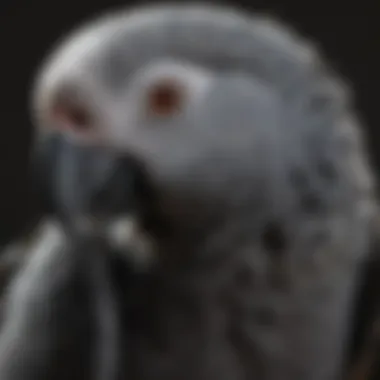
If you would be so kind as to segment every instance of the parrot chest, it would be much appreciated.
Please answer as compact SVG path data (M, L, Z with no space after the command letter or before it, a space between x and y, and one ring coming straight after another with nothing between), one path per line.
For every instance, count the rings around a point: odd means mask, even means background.
M201 287L196 290L183 289L179 286L172 290L155 289L155 295L145 306L134 337L132 367L136 380L164 379L203 380L259 379L264 380L331 380L339 378L354 279L354 267L341 270L334 278L332 270L319 275L312 274L291 284L273 284L268 271L257 277L243 264L230 275L226 275L218 286Z

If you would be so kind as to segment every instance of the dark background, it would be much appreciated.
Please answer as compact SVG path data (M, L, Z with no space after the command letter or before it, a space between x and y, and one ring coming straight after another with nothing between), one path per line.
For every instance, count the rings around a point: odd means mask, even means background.
M35 203L29 194L27 175L30 144L33 131L29 121L28 106L28 98L30 85L33 75L41 60L56 40L82 21L104 9L118 5L133 5L144 2L70 0L66 2L50 0L2 0L0 7L0 48L1 87L0 173L0 245L23 231L38 213ZM331 62L343 75L351 80L357 96L357 106L365 123L374 165L380 170L380 153L377 153L377 147L380 142L380 108L378 92L379 78L378 71L380 60L377 56L380 52L380 29L377 25L380 12L376 12L375 4L379 0L325 0L321 1L295 0L279 0L255 1L234 1L234 3L249 9L266 10L295 25L299 30L318 42Z

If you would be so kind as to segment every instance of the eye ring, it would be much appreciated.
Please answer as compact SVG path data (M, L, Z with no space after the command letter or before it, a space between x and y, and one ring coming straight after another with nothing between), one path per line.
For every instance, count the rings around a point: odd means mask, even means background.
M180 112L185 102L185 89L178 81L170 78L163 78L150 86L147 91L146 100L146 106L150 115L161 117L170 117Z

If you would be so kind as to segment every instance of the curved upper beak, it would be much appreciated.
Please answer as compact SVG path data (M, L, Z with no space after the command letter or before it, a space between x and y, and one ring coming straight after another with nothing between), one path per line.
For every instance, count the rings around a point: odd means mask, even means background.
M113 217L123 214L130 213L137 207L138 191L138 182L141 175L137 164L130 158L118 155L103 148L82 145L58 134L49 136L38 142L34 152L32 169L34 182L36 186L37 196L42 203L43 209L48 213L67 218L84 215L89 215L97 217Z

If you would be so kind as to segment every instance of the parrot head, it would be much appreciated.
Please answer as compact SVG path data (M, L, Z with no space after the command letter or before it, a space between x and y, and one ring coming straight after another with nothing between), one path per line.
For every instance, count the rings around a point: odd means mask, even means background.
M352 202L357 193L366 194L371 186L365 163L352 152L360 140L353 116L347 110L348 97L343 85L324 67L314 49L289 30L265 19L251 17L231 10L203 6L150 7L133 12L109 14L86 25L61 42L42 66L32 93L32 107L39 134L38 151L44 153L41 178L48 187L45 193L58 200L59 208L66 211L98 208L106 212L119 213L130 208L142 194L149 194L143 204L163 234L193 240L207 230L207 236L227 224L238 223L246 215L260 225L275 220L291 229L298 223L309 221L356 207L366 209L365 205Z

